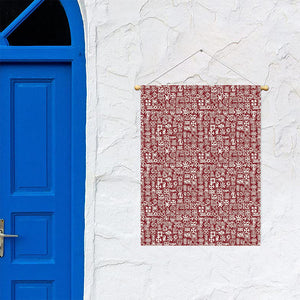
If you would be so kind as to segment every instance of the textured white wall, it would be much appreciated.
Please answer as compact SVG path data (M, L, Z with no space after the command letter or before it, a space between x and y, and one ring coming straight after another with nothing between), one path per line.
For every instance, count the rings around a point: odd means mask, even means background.
M79 0L85 22L88 90L87 125L86 241L85 300L112 299L156 299L160 300L207 299L217 300L236 299L300 299L300 89L300 0L212 0ZM256 84L269 84L269 92L262 92L262 246L256 247L140 247L140 162L139 93L133 89L133 85L146 83L201 47L243 74ZM160 83L191 84L249 84L202 53L161 79Z

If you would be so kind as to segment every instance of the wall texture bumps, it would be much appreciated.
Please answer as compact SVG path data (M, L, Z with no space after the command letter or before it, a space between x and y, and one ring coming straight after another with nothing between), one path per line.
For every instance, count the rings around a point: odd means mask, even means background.
M87 178L86 183L85 300L104 299L153 299L157 300L208 299L216 300L233 299L300 299L300 184L300 56L300 2L296 0L209 1L185 0L79 0L84 20L86 40L87 76L88 97L87 106ZM146 84L164 71L200 48L205 50L244 75L256 84L268 84L271 90L262 93L262 230L261 247L140 247L140 129L139 124L140 94L133 89L134 84ZM160 83L187 84L249 84L232 72L203 54L200 54L161 79Z

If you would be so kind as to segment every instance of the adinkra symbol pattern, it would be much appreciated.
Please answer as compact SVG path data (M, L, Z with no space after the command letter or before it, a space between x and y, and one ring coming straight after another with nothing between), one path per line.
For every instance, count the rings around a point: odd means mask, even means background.
M141 180L142 184L141 195L141 245L147 245L260 245L260 138L261 134L260 87L252 85L236 86L224 86L142 86L141 103Z

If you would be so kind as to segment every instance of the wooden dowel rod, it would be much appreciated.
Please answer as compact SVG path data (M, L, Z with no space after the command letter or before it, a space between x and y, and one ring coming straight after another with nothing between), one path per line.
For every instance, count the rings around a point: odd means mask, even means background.
M261 90L268 91L269 90L269 86L267 85L263 85L262 87L261 85Z

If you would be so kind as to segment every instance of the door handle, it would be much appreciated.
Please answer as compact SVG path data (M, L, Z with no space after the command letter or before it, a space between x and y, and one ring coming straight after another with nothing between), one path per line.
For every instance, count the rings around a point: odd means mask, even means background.
M4 255L4 238L17 238L18 236L19 235L11 234L5 234L4 231L4 220L2 219L0 219L0 257L3 257Z
M5 234L0 231L0 238L17 238L18 236L19 235Z

